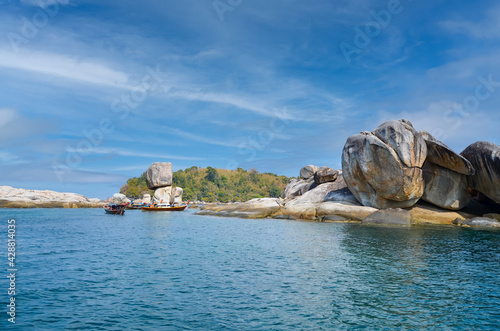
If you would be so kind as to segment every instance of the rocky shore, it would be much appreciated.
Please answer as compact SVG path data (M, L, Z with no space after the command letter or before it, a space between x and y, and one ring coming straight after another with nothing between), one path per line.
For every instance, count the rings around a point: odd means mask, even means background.
M106 204L99 199L89 199L82 195L74 193L63 193L46 190L34 190L15 188L8 186L0 186L0 208L99 208Z
M474 142L459 155L426 131L417 132L408 120L384 122L372 132L363 132L348 138L342 154L342 170L310 165L301 168L299 179L292 179L279 198L254 199L247 202L223 205L204 205L197 214L232 217L255 218L277 218L298 219L331 222L359 222L365 224L382 224L406 226L424 224L435 224L477 227L500 228L500 146L487 142Z

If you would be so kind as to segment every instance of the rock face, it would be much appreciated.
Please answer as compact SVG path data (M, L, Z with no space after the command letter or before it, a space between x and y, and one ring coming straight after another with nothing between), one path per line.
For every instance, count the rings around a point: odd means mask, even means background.
M7 208L94 208L101 207L106 204L99 199L88 199L82 195L74 193L63 193L46 190L31 190L9 187L11 186L0 186L0 207Z
M467 182L467 176L442 167L431 162L426 162L423 169L425 188L422 200L426 201L442 208L453 210L459 210L465 207L469 204L471 198Z
M154 189L173 185L172 184L173 173L172 170L172 164L169 162L155 162L147 169L146 174L146 181L148 189Z
M453 171L460 174L469 175L474 175L475 170L471 163L467 159L456 153L452 150L445 144L434 137L429 133L423 130L420 133L424 139L426 143L427 147L427 157L426 161L431 162L445 168Z
M300 178L306 180L311 179L319 168L317 167L319 166L311 165L307 165L300 170Z
M179 187L176 187L176 188L172 190L176 192L173 192L173 197L174 195L173 202L176 204L181 204L182 202L183 189Z
M445 209L458 210L463 208L469 204L471 198L467 182L467 176L474 174L474 168L469 161L456 153L443 143L435 138L426 131L420 131L427 145L428 155L423 168L424 174L425 190L422 199L428 202Z
M316 185L318 185L329 182L333 182L337 180L339 173L338 171L328 167L320 167L314 174L314 180Z
M471 144L460 154L469 161L475 169L475 174L468 177L468 183L471 188L483 194L500 205L500 146L489 142L482 141Z
M342 171L346 184L359 202L363 205L378 208L403 208L413 206L424 193L424 185L422 167L427 155L427 147L423 138L413 127L409 121L405 120L389 121L382 124L371 133L366 132L349 137L343 149L342 164Z
M407 210L399 209L390 209L380 210L373 213L366 217L362 222L362 224L368 224L391 225L410 226L412 223L412 215Z
M288 185L285 188L282 194L283 199L289 199L294 198L303 194L310 190L314 183L314 180L310 179L306 180L302 179L300 180L296 179L292 179Z
M165 187L157 188L154 193L154 200L159 203L164 203L169 204L172 198L172 187L170 186Z

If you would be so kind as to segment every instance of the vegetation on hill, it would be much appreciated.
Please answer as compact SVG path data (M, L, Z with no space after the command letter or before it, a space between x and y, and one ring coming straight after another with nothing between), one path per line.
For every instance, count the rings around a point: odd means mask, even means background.
M249 171L239 168L235 170L218 169L210 167L204 168L199 168L195 166L184 170L179 170L173 173L173 185L184 189L183 199L195 201L200 200L208 202L217 202L246 201L254 198L271 197L279 197L281 193L291 178L280 176L270 173L260 173L253 169ZM145 172L139 177L132 178L128 180L126 185L122 186L120 192L130 197L137 198L146 193L153 194L153 191L149 190L146 185Z

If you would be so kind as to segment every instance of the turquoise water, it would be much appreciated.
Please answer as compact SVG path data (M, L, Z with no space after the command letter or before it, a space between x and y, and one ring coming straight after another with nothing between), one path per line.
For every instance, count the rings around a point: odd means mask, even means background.
M7 218L15 217L17 224L16 329L168 330L187 329L237 330L344 329L444 329L462 330L493 329L500 327L500 232L447 227L431 228L396 228L364 227L354 224L317 223L283 220L249 220L195 216L193 212L151 213L128 210L124 216L106 215L99 209L35 209L25 210L1 209L0 216L4 221L3 242L7 242ZM6 312L8 280L2 275L0 285L3 312L0 319L0 330L11 328Z

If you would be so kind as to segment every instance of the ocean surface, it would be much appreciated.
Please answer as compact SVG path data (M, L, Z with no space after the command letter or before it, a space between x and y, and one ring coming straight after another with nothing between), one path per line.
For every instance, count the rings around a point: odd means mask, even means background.
M42 330L77 329L108 330L322 330L329 329L493 330L500 328L500 231L477 230L453 227L401 228L360 226L356 224L319 223L284 220L251 220L194 216L194 211L178 212L146 212L127 210L124 216L106 215L102 209L1 209L4 266L0 284L1 301L0 329ZM8 322L7 221L10 217L16 219L16 326Z

